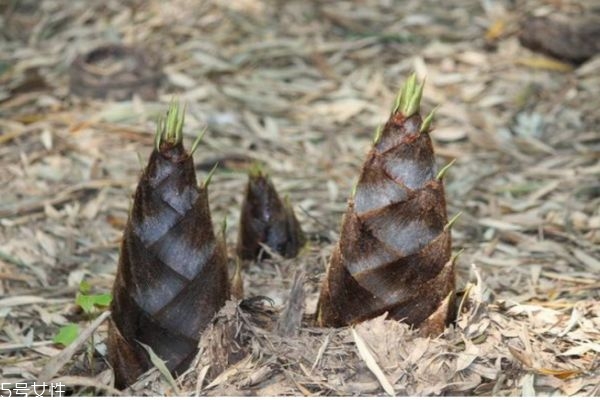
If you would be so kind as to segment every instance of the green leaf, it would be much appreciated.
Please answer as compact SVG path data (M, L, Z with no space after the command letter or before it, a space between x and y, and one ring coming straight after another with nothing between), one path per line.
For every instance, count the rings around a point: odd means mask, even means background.
M67 325L62 327L61 327L58 333L53 337L53 342L57 344L61 344L67 346L73 342L79 335L80 332L79 325L75 323L71 323Z
M112 298L111 294L106 293L104 294L86 295L78 292L75 303L83 309L85 313L89 314L93 311L95 306L105 307L111 304Z
M411 95L407 102L403 113L404 113L405 117L409 117L416 113L420 111L420 105L424 87L425 81L423 80L420 84L417 82L414 84L416 85L409 94Z
M173 144L177 144L181 143L183 136L182 132L185 116L186 104L182 108L179 104L174 98L170 103L167 115L166 123L164 129L162 133L164 139L168 142Z
M445 225L444 230L448 230L451 229L458 219L463 213L461 210L459 213L458 213Z
M93 300L95 305L101 307L105 307L109 306L112 300L112 295L109 293L106 293L102 294L93 295Z
M79 292L81 292L83 294L88 294L91 290L91 284L88 282L84 280L83 279L80 283L79 288Z
M436 107L423 119L422 124L420 129L420 133L427 132L429 131L432 122L436 111L437 111L438 107Z
M156 129L155 138L154 145L155 143L155 149L160 152L160 146L162 142L162 135L164 134L165 126L165 121L164 117L160 116L159 116L157 121L157 125Z
M81 293L78 293L76 297L75 303L83 309L85 313L89 314L90 313L91 313L94 307L92 296L88 295L85 295Z
M383 131L383 125L378 125L375 131L373 142L375 144L377 144L381 138Z
M202 140L207 130L206 126L200 133L197 137L193 143L190 151L190 155L193 155L196 150L198 146Z
M456 161L456 159L453 159L453 160L443 167L438 173L436 177L436 180L442 180L445 176L447 172L453 165Z
M405 108L413 93L416 82L416 73L412 73L409 77L405 82L401 90L396 99L393 112L403 111Z
M219 165L219 161L218 163L217 161L211 170L206 177L203 183L203 188L207 188L211 181L213 176L217 169Z

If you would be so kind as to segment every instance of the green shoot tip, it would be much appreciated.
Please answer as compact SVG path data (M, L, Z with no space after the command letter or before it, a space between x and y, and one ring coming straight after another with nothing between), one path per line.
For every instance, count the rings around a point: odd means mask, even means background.
M463 253L465 249L463 248L461 248L458 252L453 255L452 256L450 260L451 264L454 265L456 261Z
M437 106L423 119L422 124L420 129L420 133L428 132L430 128L432 122L434 118L435 113L439 107L440 106Z
M160 150L160 146L162 141L163 131L164 133L165 120L163 117L159 117L157 121L154 144L157 151Z
M442 168L438 173L436 177L436 180L442 180L445 176L447 172L453 165L456 161L456 159L454 159L451 161Z
M409 117L413 115L418 112L419 113L421 100L425 83L424 79L420 84L417 82L412 93L408 93L410 96L403 111L404 117Z
M211 170L206 177L203 183L203 188L207 188L209 185L217 168L218 168L219 164L217 161Z
M249 177L256 178L266 175L265 168L264 164L262 162L258 161L254 161L250 166L248 170Z
M414 87L416 82L416 74L412 73L403 85L395 103L394 112L402 111L404 109L407 102L411 95L412 91L414 91Z
M206 133L207 129L207 127L205 127L198 135L194 141L191 148L190 153L190 155L193 155L203 138Z
M170 104L168 109L166 118L159 118L157 126L155 141L155 146L157 150L160 149L160 146L163 140L172 144L178 144L182 142L183 136L183 128L185 117L186 104L184 104L182 108L174 98Z
M381 138L383 131L383 127L382 125L378 125L375 131L373 142L375 144L377 144Z
M462 214L463 213L462 211L458 213L444 226L444 230L450 230L455 223Z
M420 108L420 104L422 96L425 80L423 82L419 83L416 76L416 73L412 73L406 81L396 99L394 105L393 113L402 112L405 117L409 117L418 112Z
M351 198L354 199L356 195L357 190L359 182L360 181L356 181L353 186L351 193Z

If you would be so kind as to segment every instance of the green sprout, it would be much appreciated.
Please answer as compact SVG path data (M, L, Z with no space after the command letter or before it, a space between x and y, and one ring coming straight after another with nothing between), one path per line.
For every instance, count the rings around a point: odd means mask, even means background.
M359 183L358 179L354 184L351 191L351 198L354 199L356 195Z
M260 177L265 175L266 174L265 169L265 165L261 162L257 160L256 159L249 167L248 172L249 176L254 177Z
M373 142L375 144L377 144L381 138L383 131L383 127L382 125L378 125L375 131Z
M393 112L400 112L407 118L419 112L425 81L418 83L416 76L414 72L407 80L403 86L395 101Z
M155 147L158 151L162 142L164 141L171 144L178 144L182 142L183 136L183 128L185 117L186 104L182 108L176 100L172 100L169 106L166 118L159 118L157 122L157 127L155 137Z
M65 347L69 345L76 340L80 333L80 326L76 323L70 323L60 328L59 332L54 336L53 341L55 344L59 344L65 346Z
M423 120L421 125L420 132L421 133L428 132L430 128L432 122L434 118L434 115L438 108L439 107L435 107Z
M75 304L80 307L84 312L87 320L92 320L100 309L108 307L113 299L111 293L93 294L90 293L92 288L88 281L82 281L79 286L79 289L75 299ZM79 334L79 324L72 323L62 327L53 339L54 343L60 344L67 346L75 340Z
M193 143L191 148L190 151L190 155L193 155L203 138L207 130L206 126L198 135Z
M202 188L207 188L209 185L219 165L219 164L217 161L204 180Z
M455 223L462 214L463 213L462 211L458 213L445 225L444 230L450 230Z
M456 159L454 159L451 161L442 168L438 173L436 177L436 180L442 180L445 176L447 172L453 165L456 161Z

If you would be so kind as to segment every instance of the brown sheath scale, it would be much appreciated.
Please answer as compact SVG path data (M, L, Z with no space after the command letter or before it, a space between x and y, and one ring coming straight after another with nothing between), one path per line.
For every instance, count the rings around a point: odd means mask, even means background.
M373 147L368 154L342 222L340 238L334 250L321 291L316 322L322 326L344 326L372 318L387 312L389 317L420 328L424 334L436 334L442 331L452 317L451 307L455 288L455 274L451 251L450 225L447 216L442 172L436 175L435 159L429 132L432 114L423 120L419 112L419 107L423 84L419 85L414 76L408 80L399 97L389 120L377 133Z
M108 347L108 358L115 372L116 387L122 388L134 382L139 375L153 366L147 352L140 343L150 346L172 372L179 373L185 370L195 355L201 332L229 297L225 245L214 235L207 195L207 182L198 188L192 156L197 141L189 154L182 145L183 114L176 105L172 105L165 123L159 123L155 148L139 181L123 237L116 278L113 289L112 318L109 328Z
M291 204L288 200L282 201L269 177L257 166L250 172L240 216L239 233L237 247L237 253L240 258L249 260L256 259L260 256L262 248L261 244L265 244L277 253L286 258L294 258L306 241ZM263 252L263 256L269 255Z

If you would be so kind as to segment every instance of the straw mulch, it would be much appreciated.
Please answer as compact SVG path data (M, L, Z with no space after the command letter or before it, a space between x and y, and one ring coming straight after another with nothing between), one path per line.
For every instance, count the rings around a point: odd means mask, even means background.
M244 272L247 301L228 303L204 335L195 365L173 385L157 371L149 371L127 394L276 395L600 395L600 133L600 60L597 56L578 66L547 58L521 46L516 34L528 15L591 13L594 2L435 0L289 1L239 0L103 1L30 0L2 5L0 56L0 372L3 382L62 381L75 394L114 394L111 371L104 361L107 313L87 316L73 303L81 280L89 282L94 293L109 293L114 278L120 238L139 173L151 149L156 118L175 94L189 106L184 132L188 145L205 125L209 131L195 156L200 180L220 161L209 189L215 226L227 219L228 244L233 255L246 168L254 160L265 162L279 191L290 196L310 243L295 260L273 260L249 266ZM413 71L427 79L423 110L439 106L433 135L440 166L457 158L446 179L449 215L464 212L453 230L453 248L464 249L458 265L460 319L438 338L421 338L401 323L380 318L344 330L316 329L308 324L348 196L377 125L385 121L400 83ZM158 62L163 76L156 90L127 96L116 85L101 99L94 90L76 90L68 79L77 56L106 43L131 45ZM51 342L61 326L76 321L82 330L78 347L63 349ZM291 298L305 313L304 322L283 334L282 321L299 321L301 316L285 310ZM99 66L100 73L110 73L110 66Z

